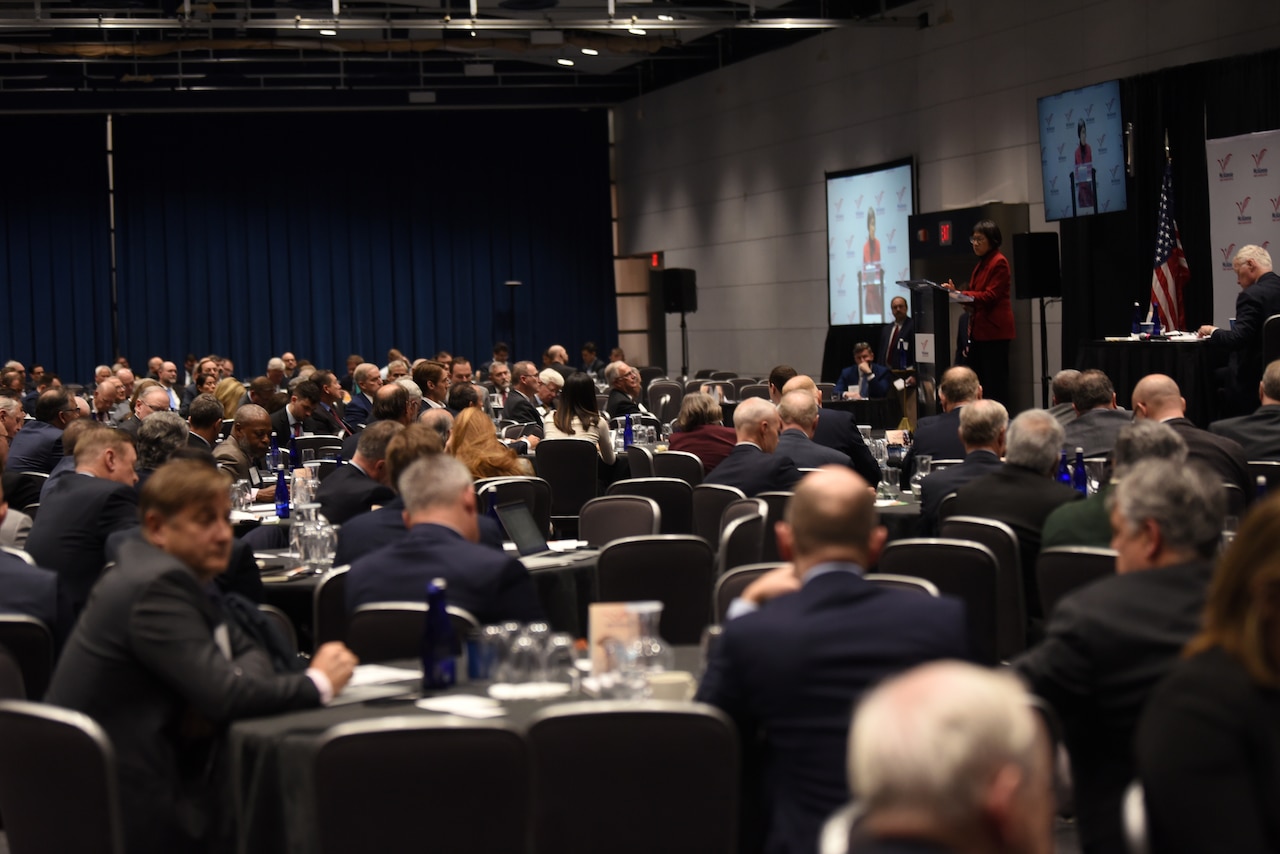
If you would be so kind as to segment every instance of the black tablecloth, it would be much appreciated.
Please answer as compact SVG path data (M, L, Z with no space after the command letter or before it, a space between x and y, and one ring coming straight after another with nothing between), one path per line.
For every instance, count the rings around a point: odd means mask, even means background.
M1094 341L1083 345L1079 350L1076 367L1081 370L1098 369L1106 373L1115 388L1118 405L1132 410L1131 393L1140 378L1153 373L1163 373L1176 380L1187 405L1185 416L1199 427L1206 428L1210 422L1221 417L1213 371L1225 363L1224 357L1201 342L1176 342L1166 341L1144 342L1131 341L1116 342Z

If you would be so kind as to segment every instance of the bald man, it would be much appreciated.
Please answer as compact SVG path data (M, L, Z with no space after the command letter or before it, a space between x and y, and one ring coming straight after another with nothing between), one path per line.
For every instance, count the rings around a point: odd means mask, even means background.
M772 453L777 446L781 429L781 420L773 404L760 398L750 398L738 404L734 414L734 427L738 441L733 450L706 478L705 482L733 486L743 491L748 497L770 491L791 490L802 476L790 458Z
M817 444L837 451L847 457L852 468L865 480L873 486L879 483L881 475L879 466L863 439L851 413L840 410L822 409L822 395L813 379L804 375L795 375L792 369L786 368L790 375L785 374L784 365L774 370L778 380L787 375L780 388L773 386L774 377L771 373L771 396L777 391L776 403L781 401L782 395L796 390L805 391L813 396L820 410L812 436L813 441Z
M1142 419L1165 423L1181 436L1188 446L1188 461L1197 461L1221 478L1222 482L1236 485L1242 492L1246 503L1253 499L1255 488L1248 467L1248 458L1239 443L1197 427L1184 416L1186 404L1177 384L1171 377L1161 374L1151 374L1140 380L1132 393L1135 420Z
M799 485L776 532L780 554L793 562L761 577L736 601L696 697L729 713L748 752L768 744L768 763L746 760L746 768L768 766L765 851L815 852L818 832L826 817L849 799L844 770L849 714L864 690L890 675L926 661L969 654L962 604L953 599L921 596L865 582L865 568L875 563L888 534L876 521L873 492L864 481L845 467L828 466L808 475ZM761 781L749 781L744 791L761 791Z

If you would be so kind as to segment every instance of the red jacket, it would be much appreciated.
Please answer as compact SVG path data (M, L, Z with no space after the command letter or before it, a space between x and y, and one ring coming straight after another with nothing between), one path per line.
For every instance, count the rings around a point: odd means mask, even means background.
M1011 280L1010 268L1007 258L997 250L993 250L980 259L972 274L967 294L973 297L973 311L969 325L970 340L981 341L1009 340L1016 337L1013 314L1010 300Z

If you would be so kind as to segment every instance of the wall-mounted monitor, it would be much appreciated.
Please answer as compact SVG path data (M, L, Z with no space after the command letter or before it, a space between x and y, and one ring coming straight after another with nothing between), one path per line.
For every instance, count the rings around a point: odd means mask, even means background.
M1124 155L1125 147L1119 81L1110 81L1037 99L1045 217L1047 221L1126 210L1127 191Z
M893 283L910 278L908 218L914 211L915 195L913 159L905 159L869 167L826 174L829 317L830 325L844 325L887 322L890 317L889 302L900 291Z

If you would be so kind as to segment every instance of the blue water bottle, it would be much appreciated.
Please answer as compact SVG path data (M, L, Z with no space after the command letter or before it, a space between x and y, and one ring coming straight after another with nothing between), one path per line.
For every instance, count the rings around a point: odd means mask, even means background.
M1135 336L1139 334L1141 330L1142 316L1140 304L1134 301L1132 314L1131 333Z
M425 618L422 644L423 690L432 690L452 687L456 682L456 653L454 647L454 634L447 610L447 580L435 577L427 586L427 600L428 610Z
M295 470L301 467L300 456L296 441L296 437L291 433L289 437L288 450L290 461L290 466L291 470Z
M290 497L287 473L285 467L282 463L276 467L275 508L277 517L281 519L288 519L290 514Z
M1075 469L1073 475L1073 486L1076 491L1086 496L1088 495L1088 480L1084 458L1083 450L1080 446L1075 449Z
M634 442L634 430L632 420L632 416L629 414L625 416L625 422L623 434L623 442L625 448L629 448Z
M1162 334L1159 311L1157 303L1152 305L1152 321L1153 325L1151 335L1152 339L1159 336Z
M1068 462L1067 453L1064 449L1061 453L1060 465L1057 476L1057 480L1062 483L1069 486L1073 484L1072 476Z

